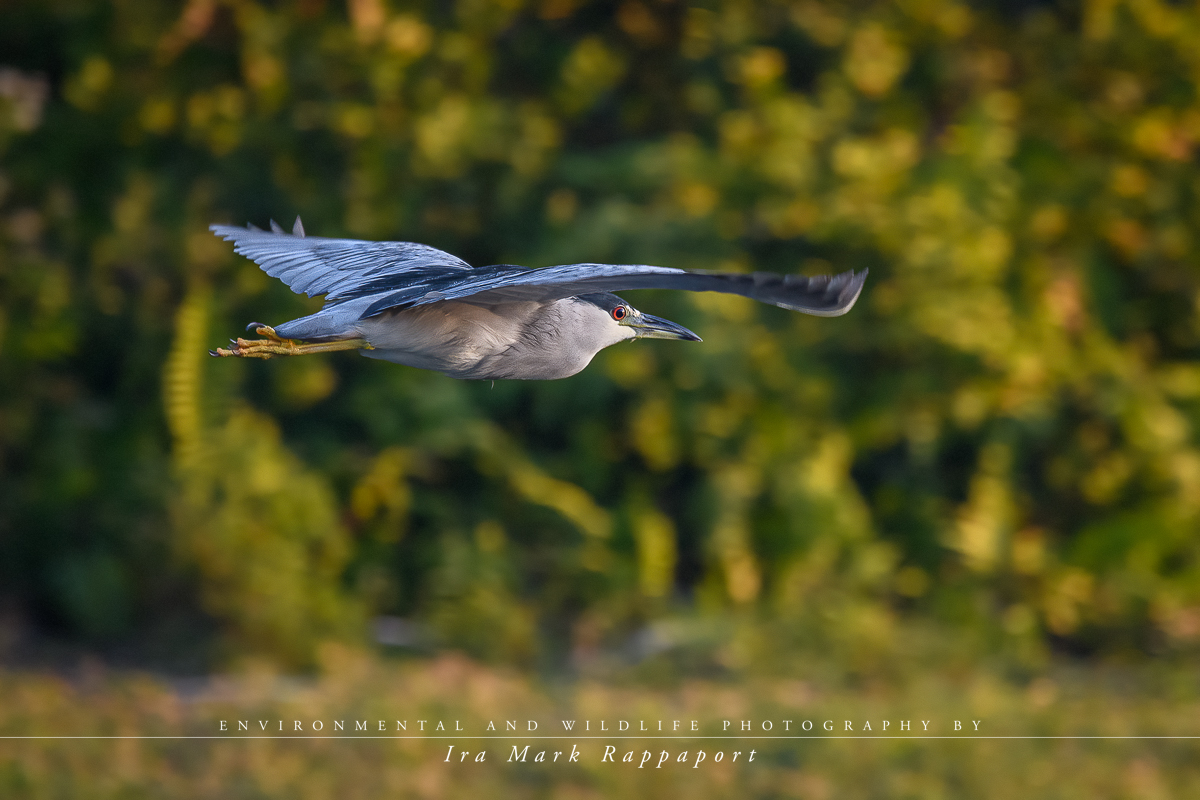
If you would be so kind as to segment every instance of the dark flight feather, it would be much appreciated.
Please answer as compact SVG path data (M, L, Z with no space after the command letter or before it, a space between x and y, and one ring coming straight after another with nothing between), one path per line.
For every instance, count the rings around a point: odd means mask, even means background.
M361 315L364 319L390 310L410 308L450 300L479 304L519 301L549 302L578 295L640 289L666 289L732 293L795 311L821 316L837 316L851 309L866 279L867 271L812 277L766 273L714 273L644 265L574 264L532 269L507 264L473 268L457 257L424 245L405 242L376 242L303 236L303 227L294 228L300 236L219 225L210 227L219 236L235 243L235 252L249 258L297 292L312 296L323 293L331 305L357 298L376 298Z

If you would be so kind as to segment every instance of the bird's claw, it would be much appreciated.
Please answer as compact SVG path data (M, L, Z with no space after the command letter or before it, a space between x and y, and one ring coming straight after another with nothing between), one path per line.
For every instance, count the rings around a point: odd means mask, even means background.
M235 357L268 359L277 356L297 355L303 352L301 345L293 340L287 340L274 336L265 339L249 340L241 338L231 339L229 348L220 348L209 351L210 355L217 357ZM273 335L275 332L268 328Z
M243 357L269 359L276 356L297 355L304 351L297 341L281 338L272 327L258 322L251 322L246 329L266 338L254 340L239 338L230 340L230 348L219 348L208 352L215 357Z
M371 344L364 339L355 339L307 343L280 337L272 327L253 322L249 327L265 339L230 339L230 348L220 348L208 351L212 357L234 357L267 359L279 356L292 356L313 353L360 349L374 349Z
M252 332L271 340L278 342L291 341L284 339L277 334L273 327L257 322L251 322L246 328L247 332Z

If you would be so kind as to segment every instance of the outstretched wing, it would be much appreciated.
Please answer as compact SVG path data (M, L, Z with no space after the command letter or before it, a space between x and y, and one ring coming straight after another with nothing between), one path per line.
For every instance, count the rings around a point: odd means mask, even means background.
M512 301L548 302L578 295L639 289L667 289L732 293L792 310L820 316L836 316L846 313L855 303L866 279L867 271L812 277L766 273L718 273L642 265L576 264L536 269L507 265L473 268L457 257L425 245L406 242L378 242L305 236L299 219L290 236L272 222L273 231L222 225L209 226L215 234L235 244L234 251L255 261L266 273L282 280L294 291L312 296L325 293L328 303L376 297L362 314L363 319L387 311L452 300L484 304Z
M820 316L836 316L846 313L857 300L867 276L867 270L812 277L766 273L719 273L640 265L575 264L531 270L512 266L484 267L467 273L443 274L412 282L405 280L406 276L384 276L360 286L355 295L380 294L379 298L368 307L363 316L371 316L390 309L405 308L454 299L477 303L525 300L546 302L578 295L639 289L667 289L716 292L736 294L788 309Z
M422 276L471 273L471 266L455 256L425 245L407 242L376 242L305 236L298 218L292 234L285 233L272 221L273 231L214 224L209 228L218 236L235 244L234 251L254 261L268 274L280 279L294 291L312 296L326 293L328 301L333 302L361 295L357 289L384 276L393 281L405 282L406 278L418 279Z

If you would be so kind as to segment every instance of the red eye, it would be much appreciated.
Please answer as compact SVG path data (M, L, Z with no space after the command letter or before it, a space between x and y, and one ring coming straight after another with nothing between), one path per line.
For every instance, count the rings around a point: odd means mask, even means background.
M619 321L625 318L627 313L625 307L621 306L616 306L612 311L612 316L615 320Z

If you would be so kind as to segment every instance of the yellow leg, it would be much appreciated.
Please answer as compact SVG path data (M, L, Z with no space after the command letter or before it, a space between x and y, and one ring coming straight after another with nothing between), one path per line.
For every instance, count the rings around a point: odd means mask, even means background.
M267 338L254 340L239 339L231 340L231 345L229 349L219 348L208 352L215 357L243 357L268 359L273 357L302 355L314 353L361 349L374 349L365 339L354 339L313 343L303 343L279 337L271 326L258 325L254 328L256 333Z

